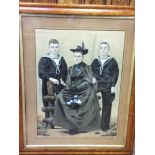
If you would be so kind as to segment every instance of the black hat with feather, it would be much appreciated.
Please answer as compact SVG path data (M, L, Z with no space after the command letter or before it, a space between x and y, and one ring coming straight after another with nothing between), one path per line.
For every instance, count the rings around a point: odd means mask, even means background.
M84 55L88 53L88 49L85 48L84 42L82 42L82 46L79 45L78 44L76 49L69 49L73 52L80 52Z

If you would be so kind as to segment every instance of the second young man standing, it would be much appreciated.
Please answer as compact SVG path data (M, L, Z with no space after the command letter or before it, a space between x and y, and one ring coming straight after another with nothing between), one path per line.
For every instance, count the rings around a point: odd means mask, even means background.
M115 59L110 56L109 55L110 48L108 43L106 42L101 42L99 46L99 57L93 60L92 65L91 63L93 74L94 72L94 77L95 77L98 83L98 92L101 92L102 98L102 113L101 124L101 128L104 132L108 130L109 128L111 113L111 111L112 103L115 98L115 86L118 78L119 72L118 64L117 63Z

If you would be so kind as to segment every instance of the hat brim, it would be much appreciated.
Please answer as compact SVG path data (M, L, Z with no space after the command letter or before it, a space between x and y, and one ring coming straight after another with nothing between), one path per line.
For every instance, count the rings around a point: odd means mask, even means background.
M69 49L73 52L80 52L84 55L88 53L88 49Z

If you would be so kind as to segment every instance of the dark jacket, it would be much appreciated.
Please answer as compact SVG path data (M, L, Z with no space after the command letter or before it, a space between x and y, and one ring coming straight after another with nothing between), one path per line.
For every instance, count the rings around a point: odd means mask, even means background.
M119 70L118 65L115 59L113 58L108 59L104 64L102 69L102 66L100 60L96 58L96 60L95 58L91 65L92 66L92 70L95 78L97 79L98 83L98 92L107 92L111 91L111 87L116 85L117 79L118 81Z
M66 81L67 75L67 65L64 58L62 56L60 59L58 67L54 61L53 61L48 57L42 57L39 62L38 68L38 72L39 76L42 80L42 96L47 95L47 86L46 84L50 77L54 78L60 81L60 79L63 79L61 80ZM58 91L62 90L61 89L61 85L59 85ZM58 93L57 91L56 93Z

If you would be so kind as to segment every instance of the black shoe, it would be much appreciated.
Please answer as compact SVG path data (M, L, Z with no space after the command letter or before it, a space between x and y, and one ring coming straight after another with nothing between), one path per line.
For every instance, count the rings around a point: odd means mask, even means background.
M107 132L109 130L107 129L102 129L103 132Z
M110 129L108 127L104 127L103 129L103 127L100 129L104 132L106 132L106 131Z
M54 129L54 125L51 123L47 123L46 126L47 129Z
M69 134L72 135L78 134L77 130L75 129L69 129Z

